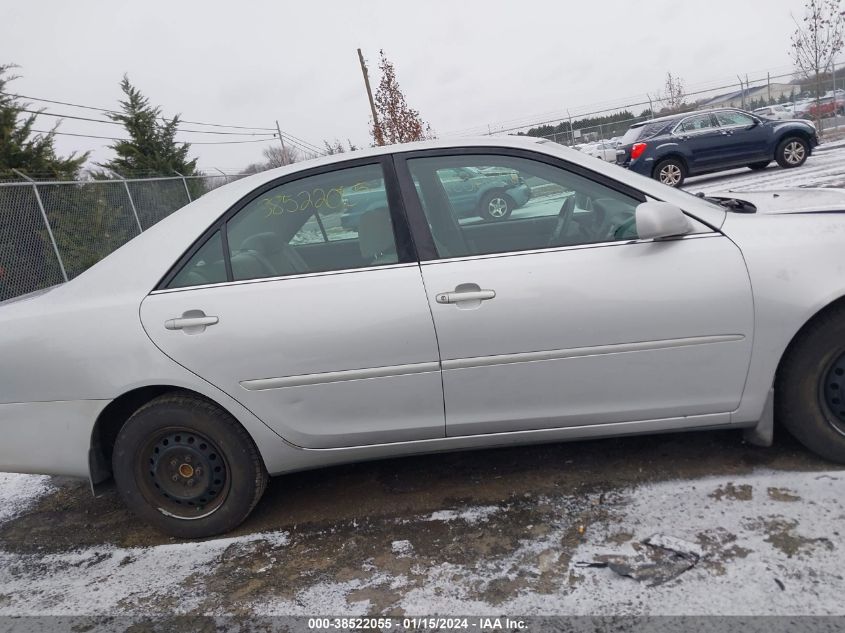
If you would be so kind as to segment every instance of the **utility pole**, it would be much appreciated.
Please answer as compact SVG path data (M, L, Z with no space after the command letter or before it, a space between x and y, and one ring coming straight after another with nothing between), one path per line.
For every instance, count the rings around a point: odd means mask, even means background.
M737 76L738 80L739 80L741 96L741 101L742 109L745 109L745 91L743 87L743 83L742 79L738 74Z
M570 129L570 133L571 145L575 144L574 130L572 126L572 120L571 113L570 115L568 108L567 111L567 115L569 123Z
M373 98L366 65L361 49L359 47L357 51L362 72L373 119L374 131L374 136L377 146L384 146L384 141Z
M288 166L288 157L284 140L283 136L281 132L278 120L275 121L280 142L283 150L282 159L283 165Z
M771 87L770 74L771 73L767 72L767 96L768 100L767 105L772 105Z

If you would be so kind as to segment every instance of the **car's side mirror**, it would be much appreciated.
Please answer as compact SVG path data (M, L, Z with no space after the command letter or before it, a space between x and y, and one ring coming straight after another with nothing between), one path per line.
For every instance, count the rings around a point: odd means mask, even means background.
M680 208L670 203L654 201L639 204L635 211L635 218L638 239L660 239L685 235L693 230L693 225Z

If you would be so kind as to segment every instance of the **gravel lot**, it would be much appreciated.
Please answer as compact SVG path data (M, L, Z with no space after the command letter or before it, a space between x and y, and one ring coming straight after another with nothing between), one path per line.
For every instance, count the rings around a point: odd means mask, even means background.
M813 457L780 431L772 449L744 445L739 432L711 432L628 438L417 457L332 468L274 479L254 515L234 534L201 542L182 542L164 537L140 524L122 506L112 490L95 500L84 483L45 477L0 474L0 615L136 615L407 614L845 614L843 567L845 563L845 470ZM799 185L840 186L845 182L845 146L835 146L812 157L804 168L788 171L772 168L757 174L745 171L690 180L689 190L757 189Z

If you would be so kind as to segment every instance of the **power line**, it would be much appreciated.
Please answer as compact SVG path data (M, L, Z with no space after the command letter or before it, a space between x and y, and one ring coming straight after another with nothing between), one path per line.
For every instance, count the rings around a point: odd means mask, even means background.
M183 120L182 122L188 124L236 129L251 130L251 133L221 132L198 130L179 129L178 131L190 133L221 134L259 136L256 130L265 131L273 136L269 138L246 141L216 142L195 142L191 144L231 144L249 142L261 142L271 140L278 137L274 128L257 127L250 127ZM120 114L122 113L109 109L56 100L35 97L13 93L0 92L3 95L35 101L85 109L110 114ZM283 131L282 136L295 146L307 153L325 154L325 152L315 145ZM25 112L36 114L94 122L120 125L120 122L95 119L73 115L62 115L54 113L41 112L24 109ZM64 132L54 132L57 134L89 138L100 138L106 140L127 140L113 137L80 134ZM170 121L165 117L158 117L163 121ZM39 133L49 133L41 131L33 130Z
M621 109L640 106L650 105L650 101L646 100L588 112L584 112L573 115L582 118L604 113L617 111ZM520 130L529 127L537 127L554 123L559 123L570 118L562 116L550 120L535 122L497 130L497 133L503 133ZM732 83L696 91L686 93L685 96L693 96L736 87L736 82ZM793 72L772 76L767 79L778 79L795 76ZM766 78L762 78L750 81L749 84L755 84L763 82L767 80Z
M124 125L119 121L104 120L65 114L54 113L43 111L37 111L26 109L21 109L22 112L39 115L100 123L118 125ZM223 135L256 136L275 136L275 133L265 132L234 132L220 131L196 130L177 128L176 131L180 132L206 134Z
M53 134L67 136L87 138L109 140L129 143L130 139L114 137L64 132L54 131L37 130L33 129L32 132L43 134ZM249 140L233 141L209 141L205 142L199 141L194 142L190 141L175 141L178 143L186 143L191 145L206 144L210 145L233 144L266 142L275 140L276 136L269 138Z
M119 112L104 108L42 98L35 97L12 93L0 92L0 94L15 98L27 99L29 100L73 107L97 111L109 114L122 114ZM274 128L261 127L257 126L248 126L230 125L183 120L182 122L193 125L197 125L238 129L266 131L271 132L275 132ZM168 121L167 117L158 117L164 121Z

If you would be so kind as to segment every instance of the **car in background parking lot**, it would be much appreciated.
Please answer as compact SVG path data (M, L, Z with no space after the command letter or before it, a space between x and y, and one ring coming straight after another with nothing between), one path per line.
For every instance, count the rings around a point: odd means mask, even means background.
M796 118L792 111L783 105L778 104L759 108L752 111L752 113L763 118L778 120L790 120Z
M798 167L804 163L818 143L817 131L811 122L796 120L784 121L765 119L738 109L721 109L677 114L634 124L624 136L617 152L617 163L643 175L654 178L667 185L677 187L689 176L745 166L755 170L764 169L773 159L783 168Z
M442 185L450 197L450 201L461 218L479 217L485 220L494 221L507 219L515 209L524 205L531 198L531 191L518 172L511 170L462 167L453 169L445 169L441 175ZM343 196L345 210L341 218L342 228L356 231L362 215L383 205L384 193L383 183L377 186L372 183L361 183Z
M600 142L583 149L583 153L600 159L609 162L616 162L616 146L614 143L606 142Z

